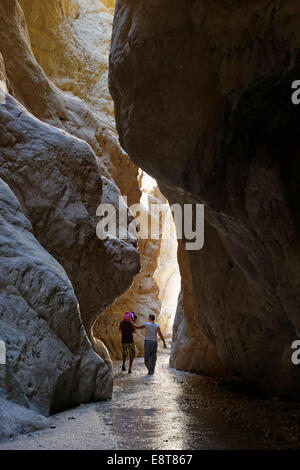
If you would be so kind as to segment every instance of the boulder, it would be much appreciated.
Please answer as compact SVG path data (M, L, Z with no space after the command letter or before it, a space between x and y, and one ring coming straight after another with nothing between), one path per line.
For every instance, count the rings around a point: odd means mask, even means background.
M7 95L5 104L0 107L0 118L1 126L0 133L1 163L0 176L14 191L32 224L35 235L39 241L63 266L71 281L80 305L82 317L87 333L91 334L91 327L100 312L130 285L134 276L139 271L139 254L133 244L118 239L102 241L96 235L97 220L96 215L97 208L101 201L101 178L94 154L87 143L74 137L59 129L44 123L35 118L11 96Z
M0 180L0 329L0 337L6 347L6 364L0 387L0 414L5 421L0 430L0 437L6 437L20 428L28 430L30 420L33 428L47 423L40 415L48 416L52 412L60 410L82 403L110 398L112 390L112 377L103 360L94 352L81 323L78 303L71 283L62 267L41 245L34 236L32 225L26 217L19 202L6 183ZM11 417L6 421L8 410L8 399L11 403Z

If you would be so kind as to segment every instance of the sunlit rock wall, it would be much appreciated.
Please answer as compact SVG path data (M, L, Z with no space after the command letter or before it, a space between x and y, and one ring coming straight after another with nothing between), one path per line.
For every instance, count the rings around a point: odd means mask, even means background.
M29 31L33 51L38 62L42 67L48 77L61 89L85 101L88 105L90 112L101 121L101 129L90 130L91 136L83 136L90 144L98 157L102 174L115 182L122 194L127 196L129 204L139 201L140 195L139 187L137 183L138 169L131 161L120 147L115 128L113 103L108 88L108 62L113 16L113 1L101 2L97 0L52 0L42 3L38 0L20 0L23 7ZM84 134L89 134L87 129Z
M135 278L132 287L100 315L93 328L94 335L102 340L109 350L113 358L122 359L121 340L119 329L120 322L125 311L133 311L138 315L137 325L147 321L149 314L154 314L166 338L171 338L180 287L180 276L177 258L177 243L175 227L167 200L160 192L154 180L146 175L141 175L140 182L143 193L141 200L141 207L145 217L148 221L149 230L151 226L151 221L155 221L159 230L159 239L150 238L144 239L139 237L139 247L141 255L141 271ZM143 333L137 330L134 337L138 356L143 354L143 348L144 338ZM150 216L151 205L156 205L161 209L162 218Z
M38 0L21 0L28 26L33 50L36 58L53 82L60 88L85 101L91 113L101 121L103 128L95 132L96 140L92 131L90 136L84 135L83 138L89 142L96 154L101 168L101 173L118 187L120 194L127 197L128 205L139 202L142 189L147 194L147 188L142 188L137 168L122 150L118 142L115 127L113 102L108 89L108 62L113 16L113 2L102 2L98 0L50 1L41 6ZM160 316L159 321L166 334L170 337L177 304L179 275L176 257L177 243L174 236L170 241L140 240L139 249L141 256L141 272L136 278L130 290L120 297L115 304L104 311L93 329L98 339L93 339L93 347L107 361L107 350L98 340L102 340L113 357L120 357L121 348L118 327L124 312L129 309L137 311L141 320L145 320L151 312ZM143 337L138 333L136 342L140 354L143 354ZM158 204L167 203L157 189ZM151 190L155 199L154 189L156 185L153 180ZM173 222L170 220L165 224L173 226Z
M47 124L42 125L35 119L22 112L16 113L15 139L20 139L19 135L25 132L26 152L33 155L40 151L39 158L49 164L48 174L44 169L46 177L43 193L36 198L34 190L38 193L44 177L38 175L44 171L38 159L29 160L35 171L26 167L22 172L12 173L6 166L2 167L7 183L15 185L16 192L28 194L27 199L22 195L25 205L28 200L32 200L27 209L31 215L34 228L44 246L62 263L71 280L80 304L82 317L88 334L99 312L108 306L121 293L129 287L135 274L139 271L138 252L130 245L118 240L102 242L96 237L96 211L101 199L101 178L97 161L91 147L98 156L104 151L102 138L105 131L105 126L99 117L90 111L86 104L78 98L62 92L48 79L36 61L32 53L23 13L17 2L7 0L0 16L0 45L5 64L10 92L36 117ZM21 164L15 150L22 151L19 147L15 148L12 141L12 150L7 143L2 144L7 154L2 157L11 159L17 169ZM114 255L116 249L128 254L128 263L119 264ZM66 146L64 140L69 141L66 132L77 137L77 145L82 147L82 157L78 156L72 138ZM34 207L49 206L49 214L40 216L41 210ZM52 148L47 142L47 128L52 135ZM55 150L52 158L51 149L60 148L57 159ZM61 175L60 179L56 178L52 165ZM114 273L109 280L103 273ZM52 130L49 125L60 129L64 132ZM35 146L32 142L31 137L38 140ZM35 183L28 184L28 177ZM72 150L67 153L68 145ZM62 197L62 202L57 206L58 202ZM55 228L59 220L59 229ZM65 186L58 186L64 181Z
M6 370L0 384L0 438L25 430L35 429L46 424L45 415L84 402L110 398L112 393L112 378L109 368L109 360L104 361L94 352L88 337L92 340L91 327L99 313L129 288L140 267L136 241L109 240L103 243L96 236L96 211L102 195L102 185L99 163L106 150L106 124L77 97L59 90L47 77L33 55L22 9L16 0L2 0L0 12L0 146L1 150L0 247L1 278L0 307L0 338L6 342L7 360Z

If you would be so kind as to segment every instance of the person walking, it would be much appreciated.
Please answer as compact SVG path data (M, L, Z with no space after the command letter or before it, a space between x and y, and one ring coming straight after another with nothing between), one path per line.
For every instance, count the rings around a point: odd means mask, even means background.
M156 363L157 357L157 336L159 336L163 342L165 348L167 348L165 340L160 328L159 324L155 323L155 314L150 314L148 318L148 322L146 322L140 326L135 325L131 320L132 327L133 325L137 329L145 329L144 353L144 357L145 365L148 370L148 375L153 375L155 370Z
M134 340L133 335L135 332L135 326L134 321L136 321L137 317L133 312L127 312L124 316L122 321L120 322L119 331L121 332L122 348L122 356L123 362L122 367L122 371L126 371L126 361L129 357L129 365L128 374L132 373L132 368L133 362L136 356ZM128 313L132 314L129 317Z

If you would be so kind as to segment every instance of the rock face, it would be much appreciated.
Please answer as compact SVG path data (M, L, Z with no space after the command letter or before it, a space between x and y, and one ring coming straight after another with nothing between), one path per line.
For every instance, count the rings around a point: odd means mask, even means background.
M66 134L35 119L11 97L8 96L0 114L1 128L0 134L1 156L1 166L0 175L14 190L32 223L35 234L44 247L63 265L71 280L81 307L83 321L88 332L100 312L113 301L117 292L123 292L129 285L139 265L139 257L134 245L119 240L101 242L96 236L96 210L100 201L101 181L99 172L93 152L86 143Z
M129 205L140 202L142 185L138 176L138 169L131 161L119 145L115 128L113 102L108 90L108 59L113 17L112 13L114 2L101 2L97 0L88 0L62 1L52 0L41 5L39 0L20 0L26 19L33 51L38 62L51 80L61 89L68 92L68 96L63 95L64 107L72 109L72 115L63 120L55 119L55 125L65 129L88 142L96 154L104 181L103 193L101 202L112 202L110 197L118 198L120 194L127 197ZM178 296L174 292L179 274L174 253L176 249L176 240L171 240L171 243L154 240L140 240L141 270L130 289L102 313L94 328L97 339L91 337L95 350L110 364L109 357L103 341L113 357L120 357L121 352L118 326L124 312L131 308L137 311L141 320L145 320L151 311L160 316L160 322L165 332L170 335ZM81 105L76 106L76 119L83 124L80 128L74 127L74 97L82 99L88 106L88 111ZM55 93L55 101L47 99L45 103L53 115L53 106L57 107L62 98ZM143 354L143 335L137 334L138 353ZM166 203L165 198L157 191L158 203ZM49 122L42 113L40 118Z
M23 13L17 1L5 0L1 3L0 18L0 146L1 151L0 190L0 262L1 266L0 313L0 338L7 343L7 368L0 371L0 438L24 430L35 429L46 424L45 415L84 402L110 398L112 391L112 377L109 369L111 364L103 347L94 340L91 333L91 327L98 315L130 286L140 267L136 241L109 240L103 242L96 237L96 211L102 196L102 182L100 174L100 161L115 143L105 135L106 127L98 116L91 111L83 101L58 89L46 76L33 56ZM93 351L91 341L97 351L104 356L105 362Z
M209 328L209 322L207 318L210 314L210 308L214 303L215 293L208 297L207 286L203 281L202 276L207 277L206 268L211 256L211 251L208 247L216 237L216 232L206 224L205 231L205 245L202 250L189 252L184 249L185 239L178 242L178 263L180 267L181 281L181 292L179 296L175 319L173 329L172 348L170 361L170 365L181 370L185 370L211 376L223 376L232 375L232 371L227 367L225 361L221 361L218 355L214 339ZM175 191L161 184L160 189L168 198L171 205L182 205L182 195ZM204 268L201 278L197 272L204 256L208 252L208 257L203 264ZM196 284L192 279L197 276L200 278L200 284ZM216 276L217 269L212 268L211 272ZM215 287L214 282L208 282L208 285ZM192 204L191 199L186 199L186 203ZM199 296L199 289L202 289L203 294ZM225 268L224 272L227 276L228 269ZM218 252L217 254L219 258L222 254ZM200 296L201 303L197 302ZM224 263L228 263L227 258ZM225 280L221 278L221 283ZM213 260L215 266L215 257Z
M193 372L197 372L205 375L220 376L231 374L221 362L217 354L215 345L208 339L202 328L204 322L199 323L199 309L196 304L191 273L188 256L181 243L179 245L179 264L181 268L181 274L182 284L174 323L172 347L170 362L171 366L181 370L185 370Z
M180 276L177 261L177 244L175 228L167 201L160 192L155 181L145 175L141 180L141 186L143 190L143 196L141 200L141 207L145 218L151 223L149 208L151 204L157 204L161 209L163 214L159 222L156 217L160 232L163 236L164 230L170 229L171 237L167 239L139 238L139 249L141 256L141 271L135 278L131 288L119 298L99 316L93 327L94 336L100 339L107 347L113 359L122 359L122 353L119 329L121 319L126 311L133 311L138 315L137 324L141 324L147 320L150 313L155 315L166 338L171 337L174 315L176 310L178 295L180 288ZM144 336L142 332L137 330L135 336L136 351L139 356L144 356ZM108 192L104 189L103 193Z
M138 3L117 0L110 64L110 87L115 103L117 125L122 145L136 164L180 195L182 204L189 199L205 203L207 234L204 251L188 253L197 313L196 322L215 346L219 357L225 366L253 381L269 393L300 399L300 371L291 362L291 342L299 336L300 270L299 210L299 167L297 134L298 108L291 104L291 83L300 77L299 48L300 38L297 23L300 8L296 0L283 4L279 2L233 2L169 0L163 2L142 0Z
M113 103L108 90L108 59L111 36L113 16L113 1L100 2L99 0L53 0L44 2L42 6L40 0L21 0L20 3L24 11L33 51L38 62L42 67L48 77L61 89L68 92L69 99L76 96L85 102L88 106L88 111L81 106L81 113L76 109L76 122L82 125L74 125L74 100L70 99L73 116L57 125L67 127L68 131L87 141L94 150L101 168L101 172L106 178L113 180L123 195L127 196L129 204L137 202L141 196L138 183L138 169L130 160L119 144L115 127ZM48 106L52 109L53 105L47 97ZM64 100L68 99L65 94Z
M79 318L78 303L71 284L64 270L54 258L41 246L34 236L31 224L25 216L18 201L7 185L0 179L0 285L0 336L6 345L6 373L1 384L0 414L5 414L5 400L10 399L16 403L12 408L14 416L17 406L25 406L28 410L16 412L16 418L23 427L24 417L31 415L33 427L38 418L33 416L34 412L48 416L51 411L56 411L79 403L106 398L111 395L112 381L109 372L102 359L93 352ZM0 437L7 436L9 429L0 427Z
M42 4L36 0L20 0L20 4L24 12L31 42L32 49L36 59L48 77L62 90L68 91L84 100L89 102L89 107L95 111L113 128L114 124L114 114L113 103L108 91L108 61L113 15L113 8L107 6L99 0L62 0L51 0Z
M101 178L95 156L86 142L91 144L101 154L102 125L98 117L91 113L85 104L77 98L64 94L51 83L37 63L32 53L23 13L16 1L5 1L0 14L0 48L4 59L10 90L36 117L48 123L44 124L32 116L15 101L9 97L3 108L1 138L3 163L0 176L10 185L26 210L34 229L35 234L44 247L62 264L71 280L80 304L82 317L86 330L90 334L91 327L100 312L129 287L135 274L139 271L139 254L133 246L122 241L102 242L96 237L96 212L101 196ZM87 142L74 138L47 124L59 127Z

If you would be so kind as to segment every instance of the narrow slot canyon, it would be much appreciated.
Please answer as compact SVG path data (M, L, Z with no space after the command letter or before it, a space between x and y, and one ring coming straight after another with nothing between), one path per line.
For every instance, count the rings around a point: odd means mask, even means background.
M298 449L300 444L300 366L292 360L295 341L299 338L300 276L299 210L298 107L291 104L291 82L300 78L298 18L300 9L295 2L246 1L235 4L213 0L138 0L1 0L0 22L0 450L263 450ZM144 355L145 331L137 329L133 334L135 355L131 374L122 369L123 348L120 327L125 312L135 312L137 326L145 325L153 314L167 343L159 339L155 373L147 374ZM112 209L115 218L106 225L106 239L99 236L104 206Z
M92 328L96 344L99 344L99 351L103 348L105 357L122 360L122 352L119 329L120 321L126 311L136 312L138 318L136 322L140 324L148 321L149 314L154 314L160 325L166 339L170 344L172 337L173 326L181 285L181 277L177 257L178 245L175 226L167 200L160 192L155 180L140 170L138 180L141 193L139 204L143 213L140 221L141 225L139 243L139 251L141 258L141 272L136 276L131 287L99 316ZM136 330L135 339L136 352L138 357L144 357L144 334ZM158 229L156 238L151 238L151 222L155 217L155 225ZM158 207L157 214L151 215L151 209L154 205ZM147 221L147 227L143 227L143 221Z

